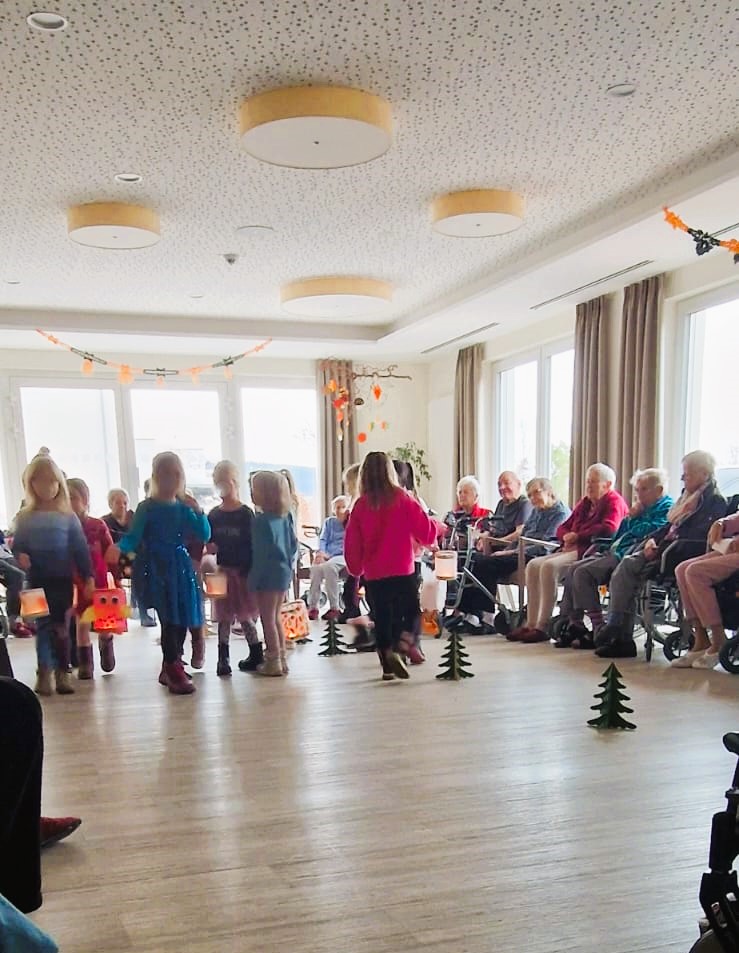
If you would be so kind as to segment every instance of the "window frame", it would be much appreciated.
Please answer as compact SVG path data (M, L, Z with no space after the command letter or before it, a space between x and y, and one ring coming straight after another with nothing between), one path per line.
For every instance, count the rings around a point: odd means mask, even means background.
M521 351L498 361L491 362L493 393L492 418L495 436L493 441L492 470L489 476L490 484L487 488L491 500L499 499L497 488L497 476L501 472L503 455L501 417L503 410L503 400L501 375L505 372L525 364L537 362L537 391L536 472L547 475L551 468L551 424L549 412L549 397L551 385L551 358L566 351L574 350L574 336L567 336L537 347Z

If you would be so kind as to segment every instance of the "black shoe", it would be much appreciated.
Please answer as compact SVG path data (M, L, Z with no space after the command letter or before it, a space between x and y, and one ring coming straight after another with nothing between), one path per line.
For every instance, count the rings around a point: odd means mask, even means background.
M594 637L594 642L597 649L616 641L629 641L630 637L630 633L625 632L621 625L614 623L607 623L596 630Z
M584 628L581 623L558 619L553 625L553 629L555 638L554 643L554 647L559 649L566 648L570 648L574 639L579 638L581 632Z
M376 650L375 640L370 630L366 626L360 625L355 626L356 634L351 646L356 652L372 652Z
M450 631L468 626L468 624L464 615L454 615L445 617L442 623L443 627Z
M488 624L483 622L478 625L467 623L462 630L468 632L473 635L488 635L496 633L496 629Z
M238 667L240 671L247 672L252 672L256 671L258 665L263 662L263 646L261 641L250 645L250 653L248 657L238 662Z
M603 658L635 658L637 655L637 649L636 644L633 639L618 639L598 647L595 651L596 656Z

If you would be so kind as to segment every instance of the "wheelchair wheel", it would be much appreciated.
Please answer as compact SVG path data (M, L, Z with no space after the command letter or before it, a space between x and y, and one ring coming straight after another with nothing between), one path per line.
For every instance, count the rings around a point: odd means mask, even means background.
M691 948L690 953L723 953L724 948L711 929L701 936L697 942Z
M555 618L550 624L549 630L551 639L558 643L568 645L569 617L560 615Z
M686 641L682 632L678 630L665 637L663 644L663 653L668 661L672 661L677 658L682 656L691 649L694 643L694 638L691 633L688 640Z
M726 641L719 653L719 660L723 668L732 674L739 674L739 637L734 637Z
M512 631L513 625L512 627L511 612L506 608L501 606L495 616L493 622L496 632L502 635L507 635Z
M4 610L0 607L0 639L7 639L9 635L10 630L8 618L5 614Z

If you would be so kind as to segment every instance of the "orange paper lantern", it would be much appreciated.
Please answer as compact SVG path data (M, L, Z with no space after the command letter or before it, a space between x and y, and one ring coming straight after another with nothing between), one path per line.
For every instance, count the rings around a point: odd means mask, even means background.
M305 603L301 600L284 603L280 610L281 619L286 638L292 640L296 640L308 637L310 630L308 614Z
M127 619L131 614L131 608L127 605L125 593L122 589L112 587L107 589L99 589L94 592L92 605L88 607L82 615L80 621L90 623L96 632L110 635L115 634L121 634L127 631Z
M228 590L228 580L226 574L221 572L204 573L204 588L206 595L212 599L216 599L226 597Z
M93 371L93 361L89 358L84 358L82 364L81 371L83 375L88 376L92 375Z
M23 590L20 595L21 607L21 615L26 620L32 620L44 617L49 615L49 608L44 589L40 588Z

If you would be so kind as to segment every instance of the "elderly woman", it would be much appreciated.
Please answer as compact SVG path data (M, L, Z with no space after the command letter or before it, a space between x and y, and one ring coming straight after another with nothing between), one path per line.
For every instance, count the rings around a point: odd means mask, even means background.
M694 635L694 642L692 650L671 662L672 667L704 669L709 670L715 668L719 660L719 653L726 639L714 586L739 571L739 512L718 520L712 526L707 539L713 551L701 556L681 562L676 569L676 577L681 596L684 616Z
M586 492L569 517L557 529L557 537L562 547L550 555L534 558L526 568L527 606L527 624L515 630L508 636L509 640L531 643L549 640L548 625L556 602L557 584L570 565L582 557L595 538L613 536L629 509L623 497L613 488L617 474L604 463L594 463L586 471Z
M529 513L525 522L515 527L508 536L506 546L491 555L475 554L471 569L475 577L494 595L499 582L515 571L518 565L518 540L520 536L547 542L555 542L557 529L569 515L569 508L557 498L551 483L548 479L537 477L527 482L526 491ZM479 617L484 612L494 608L486 594L474 585L468 585L465 589L458 608L461 613L459 627L477 634L488 634L495 631L483 622L479 625L472 623L467 616L474 614ZM547 554L546 548L529 543L524 550L524 557L527 563L534 558ZM502 473L501 480L507 475Z
M606 623L595 636L596 655L607 658L636 657L636 646L633 639L633 628L638 594L645 581L660 570L663 554L674 543L678 544L667 555L665 572L674 572L678 564L696 554L696 546L700 552L711 524L726 514L726 501L720 493L715 482L715 459L708 453L694 450L682 459L683 493L668 511L666 524L621 561L611 578L609 588L609 611Z
M490 510L479 505L479 498L481 490L480 484L476 477L471 475L466 475L459 480L456 488L457 506L454 510L448 512L443 521L446 531L445 536L450 539L455 531L458 542L464 540L465 546L468 531L477 521L491 515Z

